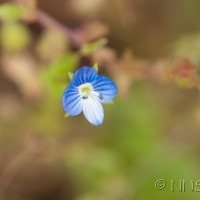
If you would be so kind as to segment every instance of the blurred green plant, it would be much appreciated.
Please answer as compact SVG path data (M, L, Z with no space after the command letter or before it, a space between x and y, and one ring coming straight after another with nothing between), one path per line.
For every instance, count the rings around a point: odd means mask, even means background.
M55 26L55 20L49 20L48 15L42 15L47 21L36 18L29 17L30 11L25 5L22 10L17 4L8 3L0 5L0 13L1 27L0 31L1 49L1 62L3 75L20 88L24 85L25 91L21 94L30 98L25 104L15 93L9 98L21 100L20 110L16 111L15 118L9 123L4 119L0 122L4 130L14 131L14 135L5 134L0 136L13 141L16 137L15 132L19 133L26 126L32 126L37 133L43 134L48 139L54 134L53 142L57 142L59 147L64 149L63 159L78 178L83 187L77 200L126 200L161 199L165 200L172 199L199 199L198 193L171 193L167 190L157 191L154 187L155 180L162 178L167 180L171 179L198 178L198 165L191 157L191 153L179 146L174 146L167 140L166 129L170 134L168 122L164 116L171 108L162 108L155 102L162 97L163 85L173 80L179 86L186 88L199 87L198 65L200 64L200 33L184 36L177 41L174 47L173 58L170 56L154 61L139 58L129 50L123 51L121 57L117 55L117 50L105 47L108 40L104 38L108 31L108 27L100 23L88 24L78 32L65 29L61 26ZM115 78L120 89L120 96L127 99L118 98L114 105L104 109L108 109L104 126L94 129L85 123L80 115L76 120L63 118L61 103L61 97L63 92L83 58L87 58L90 63L100 62L100 70L111 75ZM33 42L28 25L24 19L24 11L27 18L32 18L34 22L42 24L42 34ZM34 91L33 87L39 92L37 104L32 103ZM160 91L155 95L152 91L150 80L154 88L161 87ZM69 38L74 38L79 42L75 49ZM34 1L27 1L32 5L33 15L36 13ZM176 106L175 97L169 93L170 98ZM198 136L196 136L197 144L196 151L198 155ZM12 108L6 98L7 107ZM184 138L171 138L171 140L180 140ZM193 126L194 120L190 118L190 122ZM98 72L97 63L94 67ZM184 100L180 98L178 104ZM37 79L39 75L41 82ZM110 66L105 68L102 66ZM194 99L192 95L190 99ZM177 120L174 116L173 120ZM68 133L70 137L66 137Z
M62 97L61 96L67 84L69 83L68 72L74 71L76 69L78 62L78 55L73 53L65 53L67 54L62 55L56 60L47 67L42 69L41 75L41 79L45 86L45 87L48 91L48 93L53 94L58 97Z
M17 6L16 4L10 3L5 3L1 5L0 8L0 19L5 22L15 21L19 20L22 16L22 11L21 7Z
M2 26L0 32L0 38L2 49L7 52L14 52L24 50L28 47L31 42L31 36L29 31L26 26L25 27L22 23L16 22L5 22Z
M103 38L100 39L94 42L90 43L88 43L84 44L80 50L81 54L85 56L89 55L98 49L103 47L104 46L108 43L107 39Z
M36 51L38 55L42 60L47 62L50 63L57 59L67 51L69 47L67 46L69 45L66 37L60 32L56 30L50 29L48 29L44 31L40 37L38 42L37 43L36 47Z
M196 34L191 34L185 35L181 37L175 42L174 47L174 56L177 58L184 58L188 59L196 65L198 66L200 63L200 56L199 58L200 52L200 33L194 33Z

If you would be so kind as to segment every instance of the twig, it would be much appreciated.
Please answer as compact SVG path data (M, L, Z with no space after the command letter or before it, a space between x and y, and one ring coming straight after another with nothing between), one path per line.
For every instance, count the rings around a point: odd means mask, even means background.
M39 8L37 11L37 21L45 27L48 28L55 28L59 30L65 35L68 37L72 45L76 47L80 47L81 43L81 38L80 33L79 33L76 31L70 29L54 19L50 16L41 10Z
M36 21L42 25L43 26L47 28L56 29L63 33L69 40L69 41L73 47L78 48L80 48L82 39L81 33L66 26L59 22L49 15L40 9L38 8L36 8ZM18 5L22 5L23 7L23 3L19 0L12 0L13 2L14 3Z

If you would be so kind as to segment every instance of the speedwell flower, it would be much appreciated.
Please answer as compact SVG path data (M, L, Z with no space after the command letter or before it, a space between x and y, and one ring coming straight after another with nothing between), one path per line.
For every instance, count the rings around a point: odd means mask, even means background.
M101 103L110 102L116 95L118 90L114 82L110 79L104 76L100 76L95 69L85 66L75 72L73 76L70 84L65 90L63 94L62 100L62 104L65 112L72 116L75 116L79 114L83 111L83 113L88 121L94 125L98 126L98 125L102 124L104 117L104 112Z

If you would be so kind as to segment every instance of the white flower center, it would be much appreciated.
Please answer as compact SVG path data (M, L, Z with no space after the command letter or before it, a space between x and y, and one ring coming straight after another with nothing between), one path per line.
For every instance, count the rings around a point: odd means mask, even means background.
M87 99L92 93L94 91L92 85L90 83L87 83L83 84L78 87L79 93L83 99Z
M97 92L95 91L94 91L93 87L90 83L86 83L84 84L83 84L78 87L79 93L81 95L82 99L88 99L88 97L90 97L96 99L98 98L102 100L103 98L103 96Z

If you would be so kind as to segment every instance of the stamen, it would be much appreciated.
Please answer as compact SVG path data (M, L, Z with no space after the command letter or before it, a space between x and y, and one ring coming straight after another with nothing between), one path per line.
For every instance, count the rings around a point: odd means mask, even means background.
M102 101L104 98L102 94L99 94L99 97Z
M80 85L78 89L79 89L79 94L81 95L82 99L88 99L88 98L91 94L93 90L93 88L91 84L90 83L87 83Z

